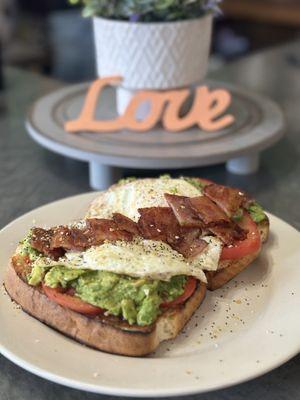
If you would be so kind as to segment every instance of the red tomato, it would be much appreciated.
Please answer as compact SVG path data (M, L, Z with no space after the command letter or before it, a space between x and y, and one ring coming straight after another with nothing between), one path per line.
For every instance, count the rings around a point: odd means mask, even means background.
M87 303L83 301L79 298L72 295L68 294L68 290L67 292L60 288L51 288L47 286L43 282L43 289L48 298L55 302L63 307L68 308L79 313L90 315L100 315L104 310L100 308Z
M169 302L165 302L161 304L161 307L167 308L168 307L174 307L183 303L193 294L196 288L197 284L197 280L193 277L189 277L186 284L185 289L183 294L179 296L175 299L174 300Z
M242 220L237 224L242 228L248 231L247 239L241 241L237 241L234 245L230 246L225 246L222 251L220 260L227 260L238 259L253 253L255 253L260 250L261 244L261 240L259 231L256 224L252 219L248 213L244 211L244 215Z

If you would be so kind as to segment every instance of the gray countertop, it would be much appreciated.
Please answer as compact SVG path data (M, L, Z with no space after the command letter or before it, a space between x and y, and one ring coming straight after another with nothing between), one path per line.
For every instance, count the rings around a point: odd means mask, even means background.
M287 118L286 136L273 147L263 152L261 168L257 174L249 176L239 176L228 173L223 165L175 172L202 176L226 184L243 188L253 194L266 209L300 229L300 214L299 210L300 194L300 41L291 44L255 54L228 65L211 75L225 81L236 83L266 95L279 103L284 110ZM0 227L33 208L60 198L89 191L87 164L71 160L51 153L39 147L27 136L24 126L24 116L30 105L36 98L56 88L58 83L37 75L14 69L7 69L6 74L6 91L0 94ZM216 392L189 397L198 400L215 399L259 399L263 398L272 400L287 399L300 399L300 357L299 355L283 366L259 378L237 386ZM29 400L80 399L92 400L98 398L107 399L111 397L85 393L50 383L19 368L0 355L0 399L14 400L21 399ZM157 175L156 171L133 171L127 170L126 175L148 176Z

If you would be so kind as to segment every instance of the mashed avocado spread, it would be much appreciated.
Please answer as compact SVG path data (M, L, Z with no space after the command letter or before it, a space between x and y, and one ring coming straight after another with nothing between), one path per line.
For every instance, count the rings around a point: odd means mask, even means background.
M28 235L19 243L19 247L18 249L20 254L29 256L29 257L31 261L35 261L39 256L40 254L38 251L31 247L30 243L31 237L31 231L29 231Z
M171 301L183 293L186 280L185 276L178 276L174 277L168 282L153 280L139 279L104 271L74 270L65 267L57 266L52 268L45 274L45 285L52 287L73 287L77 296L88 303L105 309L110 315L121 316L131 324L148 325L155 321L159 313L159 306L164 301Z
M257 223L258 223L266 219L266 214L265 214L263 209L258 203L254 202L253 202L248 206L247 210L250 214L253 220Z
M160 313L160 304L166 301L172 301L183 293L187 278L181 275L173 277L168 281L164 281L134 278L127 276L104 271L95 271L84 269L73 269L58 265L51 267L47 266L43 267L42 262L43 257L30 246L30 233L20 244L18 252L22 254L27 254L34 262L39 256L39 262L33 266L31 273L27 277L28 283L33 286L37 286L44 281L47 286L54 288L59 286L65 288L74 288L76 296L88 303L105 309L107 314L121 317L126 320L129 324L148 325L154 322Z
M149 325L155 321L160 312L160 304L165 301L172 301L183 293L186 280L186 276L175 276L168 282L153 280L139 279L104 271L79 270L75 270L58 265L49 269L46 273L40 265L36 265L33 269L29 279L29 284L34 284L43 280L47 286L54 288L58 286L65 288L70 287L75 288L75 295L90 304L97 306L106 310L108 314L122 317L130 323L128 324ZM40 280L36 277L40 273Z
M266 215L263 209L259 204L255 202L251 202L246 208L251 217L254 222L259 223L266 219ZM233 215L233 219L237 222L240 221L243 217L243 209L241 208Z

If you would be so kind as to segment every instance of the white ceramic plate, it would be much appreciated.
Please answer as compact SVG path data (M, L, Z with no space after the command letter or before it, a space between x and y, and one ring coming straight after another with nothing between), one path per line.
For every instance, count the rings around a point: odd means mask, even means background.
M127 396L167 396L197 393L230 386L261 375L282 364L299 352L300 348L300 233L279 219L271 215L271 236L260 257L255 263L224 288L208 294L204 302L182 333L173 341L162 344L156 352L147 358L132 358L107 354L85 347L55 331L27 315L14 305L2 289L0 296L0 350L2 354L23 368L46 379L75 388L94 392ZM33 224L41 226L58 224L82 217L89 203L96 196L95 192L65 199L37 209L16 220L0 232L0 281L2 281L7 263L17 243Z

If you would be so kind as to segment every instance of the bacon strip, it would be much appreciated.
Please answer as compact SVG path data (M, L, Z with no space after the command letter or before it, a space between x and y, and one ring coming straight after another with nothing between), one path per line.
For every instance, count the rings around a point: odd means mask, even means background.
M180 226L171 208L167 207L150 207L148 208L143 208L138 210L141 215L138 222L139 230L144 238L154 240L160 240L169 244L172 248L180 253L187 258L193 258L202 252L206 248L207 244L206 242L199 238L201 231L199 228L189 228Z
M166 242L174 249L181 253L185 258L192 258L201 253L208 244L199 238L201 231L199 228L189 228L180 226L171 208L167 207L152 207L138 210L141 215L138 224L121 214L115 213L112 220L95 218L86 220L86 227L83 229L65 226L59 226L55 228L47 230L39 228L34 228L31 243L32 247L44 254L52 258L57 259L64 254L66 250L73 250L82 251L92 246L101 244L106 240L112 241L121 240L128 241L132 240L134 235L141 234L145 239L160 240Z
M125 219L120 219L120 225L113 220L105 219L86 219L86 229L79 229L74 227L60 226L48 230L40 228L33 228L32 233L31 246L42 253L52 258L57 259L62 256L63 256L66 250L73 250L82 251L94 245L102 244L105 240L114 241L118 240L131 241L133 238L133 233L128 231L133 229L135 223L129 224ZM125 227L125 221L128 230L123 229L121 228Z
M107 219L100 219L95 218L86 220L87 224L87 234L92 238L91 241L92 245L96 245L101 244L104 240L113 241L119 240L130 241L133 239L133 234L123 229L119 229L118 225L115 221Z
M202 226L202 229L206 229L218 237L227 245L231 245L237 240L244 240L246 237L246 232L239 227L235 222L231 221L227 215L220 209L220 207L207 197L205 195L192 198L182 196L170 195L166 194L165 197L169 205L171 206L178 221L181 226L190 226L194 223L197 226Z
M134 235L138 235L139 233L139 231L137 223L120 213L116 213L114 214L113 215L113 219L116 224L117 224L118 228L119 229L124 230L133 234Z
M204 191L205 196L206 196L215 203L225 212L227 216L231 217L234 215L247 199L245 193L237 189L215 184L205 186Z
M232 245L235 241L240 240L238 241L245 240L247 237L247 232L241 228L235 223L231 221L228 223L213 225L208 228L210 232L214 234L222 240L224 244L228 245Z
M51 249L62 248L66 250L77 250L79 251L84 250L91 246L91 237L84 231L77 228L72 228L65 226L59 226L53 230L53 235L50 244Z
M144 208L138 209L140 216L138 223L139 230L144 238L154 240L160 240L165 242L172 241L176 241L175 237L179 230L179 225L172 211L169 207L150 207L148 208Z
M247 233L228 217L233 213L246 201L246 196L237 190L213 184L205 187L205 195L191 198L169 194L165 194L165 199L170 207L152 207L139 209L140 217L138 223L119 213L115 213L112 219L102 219L92 218L86 220L86 226L82 229L65 226L61 226L47 230L34 227L31 242L32 247L45 254L57 260L67 250L85 250L94 245L101 245L105 240L112 241L120 240L131 241L134 236L140 235L146 239L159 240L168 243L171 247L179 252L186 258L193 258L202 252L208 244L200 238L202 230L209 231L221 239L228 246L239 240L243 240L247 237Z
M192 208L189 201L189 198L184 196L179 196L166 193L164 196L169 206L172 208L173 212L181 226L190 227L195 227L202 228L203 224L197 214Z
M172 248L180 253L186 258L192 259L194 258L203 252L208 245L208 243L200 238L196 238L190 239L186 237L188 236L182 236L178 243L174 244L170 244Z
M51 244L52 238L54 233L52 228L48 230L41 228L33 228L30 243L31 246L38 251L56 260L60 257L64 255L65 251L62 247L58 247L54 249L52 247L51 249Z
M205 225L221 223L228 222L230 221L224 212L213 202L209 198L205 196L197 196L199 197L189 198L189 204L193 210L204 223Z

